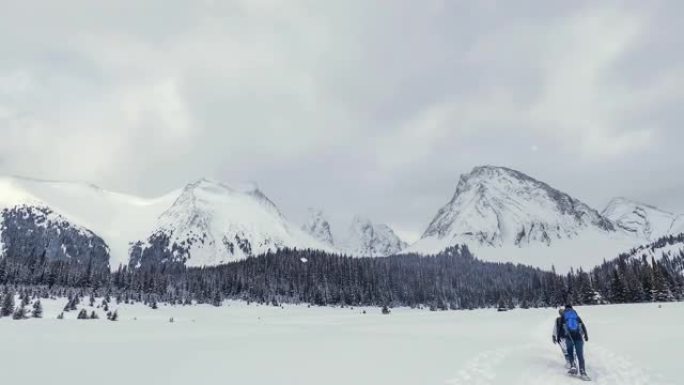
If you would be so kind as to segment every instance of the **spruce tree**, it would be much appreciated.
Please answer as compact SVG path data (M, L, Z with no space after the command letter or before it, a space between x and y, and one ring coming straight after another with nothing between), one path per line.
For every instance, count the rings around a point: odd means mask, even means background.
M653 291L652 297L654 301L660 302L664 302L672 300L672 295L668 286L666 277L665 276L665 272L661 265L654 260L652 260L653 282Z
M77 319L82 320L88 319L88 315L86 310L85 309L81 309L78 315L77 314Z
M31 314L33 318L42 318L43 312L42 305L40 301L41 300L36 300L33 305L33 309Z
M13 312L12 318L15 320L22 320L27 318L27 312L23 303Z
M625 286L623 282L622 278L616 269L615 269L612 276L610 286L610 295L609 300L610 298L611 303L625 303Z
M2 305L0 308L0 317L5 317L10 316L14 313L15 305L14 292L8 289L3 296Z

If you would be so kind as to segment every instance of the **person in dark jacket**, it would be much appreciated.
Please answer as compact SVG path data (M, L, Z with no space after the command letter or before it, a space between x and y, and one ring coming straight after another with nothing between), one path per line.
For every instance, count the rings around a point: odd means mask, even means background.
M563 324L562 318L564 310L562 307L558 311L560 316L556 318L555 322L552 336L552 340L554 344L558 344L565 358L566 362L566 369L570 369L572 366L572 361L571 357L568 352L565 331Z
M577 368L575 365L575 356L576 354L579 365L579 372L581 376L586 377L586 373L584 355L584 342L588 342L588 334L586 326L571 305L566 305L561 320L565 335L567 349L571 360L571 367L569 373L572 374L577 374Z

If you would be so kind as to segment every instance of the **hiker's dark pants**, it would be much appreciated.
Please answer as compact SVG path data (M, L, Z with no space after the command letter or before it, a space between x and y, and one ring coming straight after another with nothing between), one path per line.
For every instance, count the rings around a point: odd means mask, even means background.
M579 369L581 373L585 373L585 364L583 347L584 341L581 339L566 338L566 345L568 350L568 354L571 358L571 362L574 364L575 360L574 357L576 352L579 365Z

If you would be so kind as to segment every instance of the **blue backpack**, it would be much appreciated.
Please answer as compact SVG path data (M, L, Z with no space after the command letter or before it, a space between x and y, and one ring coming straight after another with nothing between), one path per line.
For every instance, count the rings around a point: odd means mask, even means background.
M579 317L577 313L572 309L567 309L564 313L563 317L565 322L565 325L568 331L572 333L580 331L579 330Z

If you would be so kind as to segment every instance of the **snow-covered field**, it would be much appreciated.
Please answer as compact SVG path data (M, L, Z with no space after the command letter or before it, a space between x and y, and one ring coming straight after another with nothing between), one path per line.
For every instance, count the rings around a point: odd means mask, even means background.
M390 315L382 315L377 308L362 309L318 308L300 306L270 307L231 302L220 308L209 306L161 306L157 311L137 304L118 306L120 321L94 320L75 320L76 312L67 313L64 320L55 319L66 301L44 301L45 319L17 321L6 318L0 319L0 365L3 383L42 384L156 384L323 385L404 384L419 385L442 384L464 385L507 384L577 384L579 380L566 376L561 354L550 338L555 309L518 310L502 313L491 310L432 312L425 310L394 309ZM660 308L655 304L586 307L577 309L589 328L590 341L586 346L588 371L596 384L617 385L681 385L681 350L684 340L681 330L684 313L684 303L666 303Z

